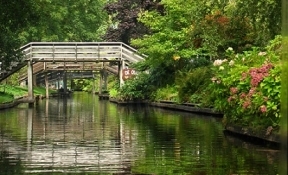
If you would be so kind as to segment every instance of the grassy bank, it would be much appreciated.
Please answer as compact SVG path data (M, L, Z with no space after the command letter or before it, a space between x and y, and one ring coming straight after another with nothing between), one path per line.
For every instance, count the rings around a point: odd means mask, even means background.
M13 101L16 98L23 97L28 95L28 89L25 87L16 86L6 85L0 85L0 103L5 103ZM34 90L34 95L45 95L46 93L45 87L34 87L33 92ZM53 90L49 90L50 93L55 91Z

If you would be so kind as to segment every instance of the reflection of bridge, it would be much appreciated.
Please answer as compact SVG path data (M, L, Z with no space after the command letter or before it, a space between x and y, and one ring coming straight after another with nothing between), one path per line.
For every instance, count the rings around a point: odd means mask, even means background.
M28 94L29 98L33 98L33 85L40 81L45 82L47 89L49 81L53 81L53 77L61 78L58 76L62 74L63 83L63 87L66 91L67 85L67 72L75 72L70 74L76 75L83 74L82 72L101 72L106 71L118 75L120 80L120 84L123 84L122 75L122 70L131 63L135 63L144 59L135 49L121 42L32 42L22 47L21 49L24 55L23 59L19 62L13 62L10 69L0 72L0 81L5 79L22 68L27 65L27 74L21 74L20 81L28 81Z

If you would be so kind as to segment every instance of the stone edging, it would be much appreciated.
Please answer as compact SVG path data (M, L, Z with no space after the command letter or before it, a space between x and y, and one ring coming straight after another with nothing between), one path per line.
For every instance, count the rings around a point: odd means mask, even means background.
M139 101L120 101L114 98L109 98L109 101L114 103L121 104L143 104L149 105L155 107L159 107L169 109L185 111L190 112L204 114L208 114L210 115L222 117L223 115L223 114L216 111L212 108L202 108L198 106L195 104L188 103L178 104L171 101L161 101L157 102Z
M15 101L11 102L5 103L0 104L0 110L3 109L11 108L18 105L19 103Z
M261 139L261 140L273 143L277 143L279 144L281 143L280 134L278 133L273 132L273 128L271 127L266 128L268 129L260 130L256 130L252 128L247 128L240 126L238 126L230 123L225 125L225 130L233 133L238 134L249 137L254 138Z
M166 103L160 102L153 102L149 103L150 106L159 107L169 109L179 110L184 111L196 113L205 114L207 114L222 117L223 115L223 114L216 111L212 108L203 108L190 104L180 104L170 103L164 102Z
M11 102L5 103L0 104L0 110L3 109L11 108L16 106L21 103L32 103L36 100L32 100L24 97L24 98L22 97L20 98L18 98Z

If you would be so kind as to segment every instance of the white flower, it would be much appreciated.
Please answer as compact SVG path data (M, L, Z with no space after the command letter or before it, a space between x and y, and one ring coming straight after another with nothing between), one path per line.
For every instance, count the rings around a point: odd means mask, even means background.
M221 62L223 63L228 61L229 60L225 59Z
M219 70L224 70L224 68L225 67L221 66L220 65Z
M243 63L245 61L245 57L243 57L242 59Z
M233 66L235 62L232 60L229 62L230 67L231 66Z
M218 79L216 77L212 77L211 80L213 82L214 82Z
M258 56L264 56L268 53L264 52L260 52L259 51Z
M237 58L240 56L237 54L234 56Z
M232 47L228 47L227 51L228 50L229 51L233 51L233 48Z
M222 60L218 59L214 61L213 65L216 66L220 66L222 64Z

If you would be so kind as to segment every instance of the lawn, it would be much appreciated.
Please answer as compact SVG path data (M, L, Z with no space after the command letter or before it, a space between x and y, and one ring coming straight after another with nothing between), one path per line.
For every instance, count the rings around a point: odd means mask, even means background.
M25 87L16 86L6 85L0 85L0 103L4 103L13 101L16 97L17 98L29 95L28 94L28 89ZM44 95L46 94L46 90L45 87L33 87L34 95ZM49 90L50 93L56 91L54 90Z

